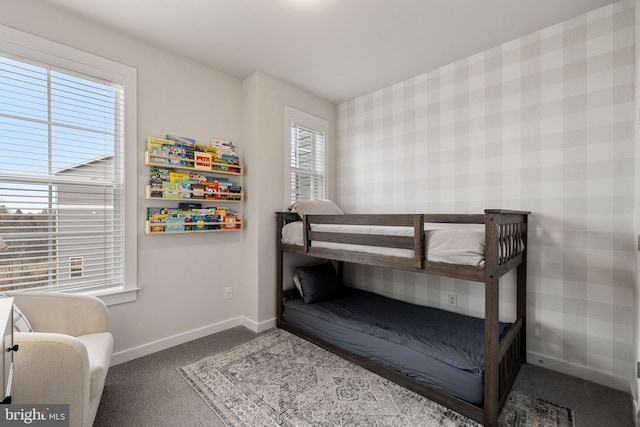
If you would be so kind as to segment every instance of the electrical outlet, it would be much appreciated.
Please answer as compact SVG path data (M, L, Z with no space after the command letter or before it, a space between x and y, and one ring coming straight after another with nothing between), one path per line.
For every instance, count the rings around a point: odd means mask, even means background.
M455 294L448 294L448 305L451 306L456 307L457 305L457 295Z
M226 287L225 290L225 299L232 299L232 287Z

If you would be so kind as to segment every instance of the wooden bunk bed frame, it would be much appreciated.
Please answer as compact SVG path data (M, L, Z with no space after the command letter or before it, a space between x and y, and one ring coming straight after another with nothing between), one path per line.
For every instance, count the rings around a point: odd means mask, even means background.
M304 244L300 246L282 243L281 230L286 223L300 220L298 214L289 212L277 212L277 326L316 344L400 385L420 394L486 426L498 426L498 418L522 364L526 362L526 316L527 236L528 212L490 209L479 215L439 214L326 215L306 215L303 220ZM283 304L286 300L300 296L295 289L283 290L284 253L294 253L338 261L338 274L342 273L342 262L347 262L381 266L485 283L485 347L484 402L479 406L432 388L428 385L368 359L343 350L287 322L283 315ZM432 262L424 258L425 239L424 223L485 224L485 266L481 267ZM517 294L516 320L505 335L499 339L499 282L501 277L516 267ZM385 225L414 227L413 237L372 235L344 234L311 231L311 224ZM415 258L402 258L313 247L311 241L322 241L410 249L414 250ZM519 241L524 242L524 249L520 250Z

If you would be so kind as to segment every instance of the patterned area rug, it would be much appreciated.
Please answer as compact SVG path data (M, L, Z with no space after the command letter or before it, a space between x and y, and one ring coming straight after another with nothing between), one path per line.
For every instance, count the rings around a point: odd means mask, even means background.
M475 427L479 424L461 415L366 370L283 330L274 330L234 349L196 362L177 370L227 426L436 426ZM573 410L534 398L513 390L500 416L500 425L512 427L574 427Z

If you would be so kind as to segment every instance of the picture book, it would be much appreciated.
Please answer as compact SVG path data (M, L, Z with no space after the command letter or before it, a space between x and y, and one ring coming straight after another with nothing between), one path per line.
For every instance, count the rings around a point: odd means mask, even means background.
M187 160L185 162L185 166L188 167L194 167L194 165L193 161L188 161L194 159L194 155L195 151L193 147L187 146L185 148L185 156Z
M208 153L196 151L194 154L194 168L201 170L206 170L211 171L212 155Z
M204 183L205 187L205 198L211 200L219 199L219 197L218 182L214 181L213 182L209 181L208 181Z
M235 155L225 154L224 153L221 157L223 161L229 164L238 165L240 164L239 157Z
M234 215L225 215L224 218L224 224L225 222L224 228L227 229L236 229L238 225L236 223L238 218Z
M150 192L150 196L155 198L159 198L163 197L162 188L162 182L164 181L157 179L151 179L150 182L150 187L151 191Z
M189 214L192 214L194 212L190 212L196 209L200 209L202 208L202 204L201 203L187 202L182 202L178 204L179 209L185 211L189 211Z
M153 137L148 137L147 144L147 150L152 153L152 147L162 147L162 149L166 149L167 150L167 154L164 155L168 155L168 151L168 147L174 145L173 141L166 139L159 138ZM156 153L159 154L161 153Z
M163 181L162 184L163 193L162 197L165 198L180 198L180 192L178 191L180 188L178 182Z
M190 146L191 145L195 145L196 143L195 139L191 138L184 137L168 134L167 133L166 138L166 139L182 145Z
M155 163L168 164L168 159L166 158L169 154L169 150L164 147L166 146L156 143L150 143L149 145L150 161Z
M190 171L189 174L189 179L197 181L199 183L203 183L207 181L207 177L203 175L196 171Z
M161 209L149 208L147 211L147 219L149 222L150 228L150 232L165 232L165 225L166 215Z
M150 214L166 214L167 213L166 208L147 208L147 219Z
M237 185L230 185L228 189L228 200L242 200L242 187Z
M191 185L192 194L192 198L195 199L205 199L205 185L197 183L195 183Z
M212 214L208 214L207 216L206 214L208 225L209 223L209 229L214 230L222 229L221 228L222 226L221 221L221 217L218 215Z
M197 145L198 149L203 152L212 154L212 158L216 158L217 156L217 148L212 146L201 145Z
M179 185L180 191L180 197L183 198L191 198L192 196L193 185L198 183L196 181L188 179L179 179L175 182Z
M171 215L167 215L165 219L165 232L176 232L185 231L185 217L176 215L175 216Z
M150 169L150 175L151 179L157 179L162 181L166 181L170 180L170 169L158 167L153 167L153 165Z
M234 144L230 141L213 138L211 140L211 146L215 147L217 151L218 158L225 154L236 156L235 148Z
M180 172L170 171L169 174L169 181L173 182L177 182L183 180L188 180L191 178L190 177L189 173L184 173Z
M218 190L220 194L220 198L222 199L226 199L228 198L229 186L227 181L222 181L218 182Z
M207 216L205 215L194 215L190 218L192 218L192 230L197 231L201 231L209 229L208 226L209 226L207 222Z
M186 166L186 161L185 163L186 155L186 150L184 146L172 145L168 147L169 149L169 165L180 166Z

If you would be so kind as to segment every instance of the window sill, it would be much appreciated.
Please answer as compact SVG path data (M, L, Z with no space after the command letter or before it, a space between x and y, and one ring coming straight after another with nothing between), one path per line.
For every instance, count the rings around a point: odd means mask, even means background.
M111 306L136 301L138 293L142 288L125 289L121 288L114 288L112 289L102 289L102 290L86 292L85 294L95 296L101 299L107 306Z

